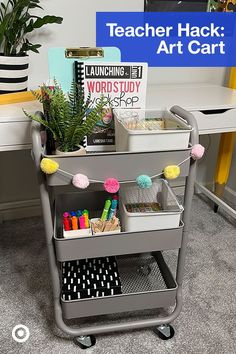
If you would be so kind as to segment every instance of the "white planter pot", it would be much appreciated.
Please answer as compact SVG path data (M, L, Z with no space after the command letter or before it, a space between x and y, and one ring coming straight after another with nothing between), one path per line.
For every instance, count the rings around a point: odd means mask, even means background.
M0 55L0 94L12 93L16 92L27 91L28 78L29 56L6 56Z
M71 152L65 152L61 151L58 149L56 149L55 154L61 156L71 156L69 157L78 156L85 155L86 153L86 152L85 148L79 145L79 149L75 151Z

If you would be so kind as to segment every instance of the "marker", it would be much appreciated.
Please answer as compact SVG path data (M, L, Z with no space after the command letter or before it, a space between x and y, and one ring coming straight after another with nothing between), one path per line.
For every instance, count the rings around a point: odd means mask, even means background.
M102 221L106 221L107 219L108 214L111 204L112 203L110 199L107 199L105 203L105 204L101 218Z
M117 199L113 199L111 203L111 206L108 217L108 220L111 220L113 216L117 215L116 214L116 210L118 205L118 201Z
M89 214L88 210L84 210L83 213L84 218L85 216L85 224L86 228L89 228Z
M78 210L77 213L77 217L79 217L83 215L81 210Z
M85 221L85 217L84 216L80 216L79 219L80 229L86 229Z
M63 215L63 220L64 230L66 231L70 231L71 230L70 226L70 222L69 218L64 216L65 212Z
M78 230L78 221L76 216L72 216L71 220L72 222L72 230Z
M76 212L72 211L71 211L70 215L71 213L71 217L72 217L76 216Z

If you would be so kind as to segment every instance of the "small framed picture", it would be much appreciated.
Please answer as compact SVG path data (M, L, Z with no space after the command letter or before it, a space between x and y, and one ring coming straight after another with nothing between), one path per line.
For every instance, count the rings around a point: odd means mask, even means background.
M144 11L149 12L203 12L207 11L208 4L208 0L186 0L182 1L176 0L144 0Z

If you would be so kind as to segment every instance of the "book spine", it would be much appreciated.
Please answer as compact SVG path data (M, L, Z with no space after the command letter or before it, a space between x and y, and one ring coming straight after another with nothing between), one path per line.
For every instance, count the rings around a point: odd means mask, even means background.
M84 86L84 63L82 62L75 61L75 79L77 84L81 86Z
M75 81L79 86L84 87L84 62L75 61L74 64L74 75ZM86 135L81 143L84 148L88 147L87 146L87 138Z

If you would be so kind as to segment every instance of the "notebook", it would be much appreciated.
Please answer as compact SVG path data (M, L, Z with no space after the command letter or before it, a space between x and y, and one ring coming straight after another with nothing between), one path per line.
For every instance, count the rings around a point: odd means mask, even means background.
M75 61L74 67L75 75L75 80L78 84L83 85L86 97L91 92L91 100L92 104L99 100L102 94L110 103L110 107L104 110L104 117L95 127L91 135L90 135L84 139L84 145L87 151L115 151L115 137L114 120L112 112L112 108L144 108L146 103L147 77L147 72L148 68L147 63L135 63L103 62L99 63L90 61L91 62L83 62Z

